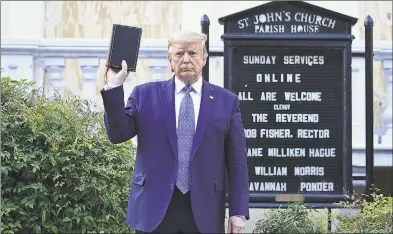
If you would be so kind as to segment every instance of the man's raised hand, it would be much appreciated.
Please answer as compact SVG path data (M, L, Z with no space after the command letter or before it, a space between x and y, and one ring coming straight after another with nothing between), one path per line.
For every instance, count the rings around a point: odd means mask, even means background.
M123 60L122 63L122 68L121 70L117 72L112 69L109 69L107 73L107 81L108 85L123 85L123 84L128 76L129 74L127 70L128 68L127 64L125 60Z

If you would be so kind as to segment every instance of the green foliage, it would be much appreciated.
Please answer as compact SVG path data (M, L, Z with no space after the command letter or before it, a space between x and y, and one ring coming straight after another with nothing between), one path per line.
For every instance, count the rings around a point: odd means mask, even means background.
M126 210L130 184L130 179L134 165L132 145L130 141L117 145L113 145L108 141L104 124L102 111L92 103L75 97L66 99L52 98L46 98L33 88L33 83L25 81L13 81L8 78L1 78L1 85L1 224L0 233L14 233L22 230L27 231L51 233L66 233L107 232L118 233L131 231L125 223Z
M373 193L371 194L372 200L367 202L365 199L353 199L344 202L340 202L339 205L344 208L349 208L362 207L362 211L360 214L352 216L340 216L336 218L339 222L335 232L340 233L393 233L393 218L392 214L393 210L393 201L392 197L387 197L382 194Z
M331 233L393 233L393 201L392 197L388 197L375 192L370 195L372 197L371 201L366 201L363 196L356 199L354 195L345 201L336 204L340 208L351 209L351 215L341 216L338 215L329 217L332 221L333 229ZM321 215L314 215L310 212L314 209L307 208L303 203L294 203L289 205L287 209L280 208L269 211L266 217L258 221L253 233L329 233L327 229L327 214ZM359 212L352 212L357 209ZM314 210L318 214L319 210ZM359 208L362 208L361 213Z
M320 218L312 217L309 211L304 204L294 203L293 204L289 204L288 208L284 209L280 208L268 211L266 218L262 219L257 222L253 233L326 233L327 230L324 226L324 221Z

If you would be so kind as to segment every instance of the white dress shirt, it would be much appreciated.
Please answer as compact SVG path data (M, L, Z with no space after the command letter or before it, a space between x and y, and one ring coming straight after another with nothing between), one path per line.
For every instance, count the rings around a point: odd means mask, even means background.
M195 130L197 126L197 125L200 107L202 94L202 77L200 77L195 83L191 85L193 87L194 91L190 93L191 99L192 97L193 102L195 117ZM178 126L178 122L181 103L184 96L184 92L181 92L182 90L186 85L180 80L176 77L175 78L175 100L176 120L176 129Z
M200 107L202 94L202 77L200 77L195 83L191 85L193 87L194 91L190 93L191 97L193 101L195 117L195 129L197 126L198 119ZM182 100L184 96L184 92L180 92L183 90L182 89L187 85L184 83L179 79L175 76L174 80L175 90L175 100L176 122L176 129L178 126L178 122L180 107ZM104 90L108 90L119 86L121 85L111 85L107 84L104 88Z

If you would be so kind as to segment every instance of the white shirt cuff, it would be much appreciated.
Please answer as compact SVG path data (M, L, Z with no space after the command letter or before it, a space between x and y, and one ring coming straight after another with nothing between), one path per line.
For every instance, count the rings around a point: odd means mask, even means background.
M104 91L115 88L119 86L122 86L120 85L112 85L108 84L104 86L104 90L106 90Z

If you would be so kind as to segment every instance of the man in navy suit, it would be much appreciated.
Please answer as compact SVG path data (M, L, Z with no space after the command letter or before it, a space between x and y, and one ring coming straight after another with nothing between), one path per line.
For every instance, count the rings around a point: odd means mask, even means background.
M229 214L228 233L242 233L249 218L248 199L248 175L244 129L242 123L238 97L225 89L211 84L203 80L201 73L208 57L205 45L206 35L192 32L179 32L169 39L168 50L168 57L174 76L167 81L146 83L135 87L128 100L124 104L124 93L122 85L127 77L127 64L123 60L121 72L117 72L110 70L108 74L108 83L101 92L105 110L105 122L109 139L114 144L125 142L136 136L138 141L135 165L128 205L126 223L140 233L224 233L226 170L229 184Z

